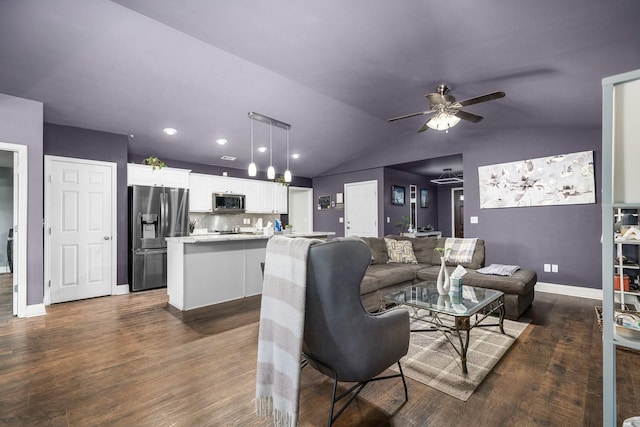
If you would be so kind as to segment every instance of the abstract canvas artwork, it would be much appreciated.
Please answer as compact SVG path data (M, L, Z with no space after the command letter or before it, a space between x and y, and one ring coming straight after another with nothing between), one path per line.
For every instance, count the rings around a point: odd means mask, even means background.
M595 187L593 157L593 151L580 152L514 162L478 167L479 181L480 208L500 208L595 203Z

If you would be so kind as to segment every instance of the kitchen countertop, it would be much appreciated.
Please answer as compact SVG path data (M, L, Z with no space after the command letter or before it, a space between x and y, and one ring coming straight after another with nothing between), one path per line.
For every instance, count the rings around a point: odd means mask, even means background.
M169 237L165 239L168 241L172 241L184 243L197 243L220 242L231 241L254 240L267 240L270 236L259 234L244 233L236 234L226 234L212 233L210 234L204 234L192 235L184 237ZM308 238L332 236L335 235L335 232L326 232L314 231L316 232L302 233L276 234L291 237L303 237Z

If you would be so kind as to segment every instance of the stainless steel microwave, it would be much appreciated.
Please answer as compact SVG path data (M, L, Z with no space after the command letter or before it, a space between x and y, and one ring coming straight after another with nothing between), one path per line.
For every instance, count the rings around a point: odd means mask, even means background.
M238 194L224 193L212 193L212 209L213 213L226 213L230 214L235 213L244 213L246 208L246 204L245 195Z

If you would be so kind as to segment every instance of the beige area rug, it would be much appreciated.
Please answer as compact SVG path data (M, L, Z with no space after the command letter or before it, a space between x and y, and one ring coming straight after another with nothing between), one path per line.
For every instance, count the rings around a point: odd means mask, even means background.
M427 332L411 332L409 352L401 361L405 376L413 379L433 388L448 394L462 401L466 401L528 325L531 320L521 319L517 322L504 319L504 325L505 335L501 334L498 327L479 327L472 329L467 356L467 362L468 374L463 374L459 356L441 331ZM428 325L412 320L412 328L416 329ZM497 323L497 319L488 318L483 321L488 324ZM459 340L454 334L451 338L458 348Z

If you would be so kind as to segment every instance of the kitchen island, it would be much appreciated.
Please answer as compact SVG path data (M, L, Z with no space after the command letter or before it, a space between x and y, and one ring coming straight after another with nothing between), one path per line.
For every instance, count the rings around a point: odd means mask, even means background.
M255 295L262 293L262 278L261 263L265 260L266 247L269 236L252 234L204 234L185 237L167 238L167 289L170 305L184 311ZM292 233L285 236L325 239L334 234L333 232L313 232L309 233Z

